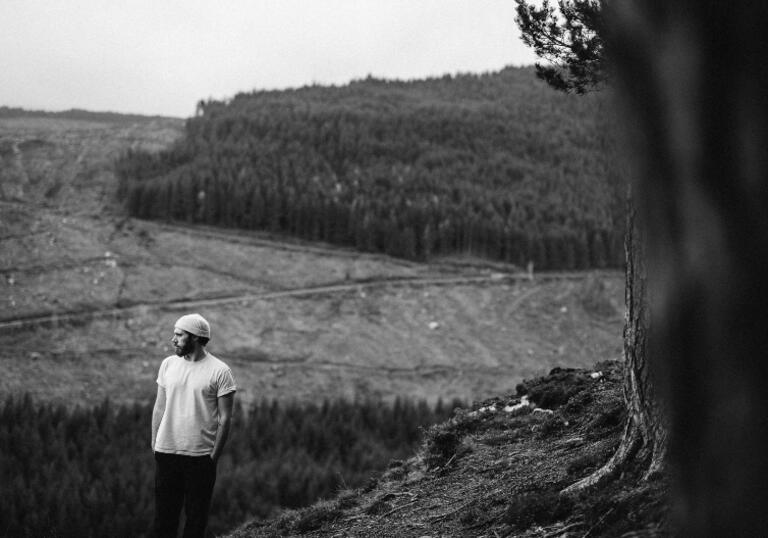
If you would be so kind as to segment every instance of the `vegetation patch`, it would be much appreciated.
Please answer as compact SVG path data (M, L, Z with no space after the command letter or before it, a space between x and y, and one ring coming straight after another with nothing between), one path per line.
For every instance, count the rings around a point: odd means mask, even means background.
M543 439L551 438L559 434L566 429L568 425L566 421L560 417L550 415L552 416L545 416L541 424L536 429L538 436L538 438Z
M593 381L584 371L570 368L554 368L548 376L534 379L529 381L524 381L517 386L517 396L527 395L531 401L541 408L553 410L565 405L571 398L584 390L589 383Z
M464 435L453 429L443 429L438 426L428 432L424 451L425 453L424 461L428 469L432 469L444 466L448 462L453 460L468 449L462 445Z
M615 428L623 425L627 415L625 405L617 402L607 406L596 413L594 417L589 421L589 430L598 430L606 428Z
M563 410L565 414L572 415L577 415L583 412L594 400L594 396L588 391L583 391L572 396L565 405Z

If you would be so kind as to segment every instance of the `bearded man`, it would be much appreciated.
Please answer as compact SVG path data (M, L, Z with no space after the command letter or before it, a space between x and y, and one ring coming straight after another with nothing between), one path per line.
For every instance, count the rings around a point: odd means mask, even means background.
M216 475L216 467L229 433L236 385L230 367L204 349L210 339L210 325L200 314L190 314L181 317L175 324L172 338L175 354L165 358L160 367L157 379L157 395L152 417L152 446L156 462L154 535L159 538L176 537L182 505L186 516L183 537L204 537Z

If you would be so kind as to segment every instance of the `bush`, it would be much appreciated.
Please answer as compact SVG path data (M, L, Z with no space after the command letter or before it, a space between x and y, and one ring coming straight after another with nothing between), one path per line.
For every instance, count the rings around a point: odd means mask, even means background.
M626 407L621 403L614 403L599 412L590 422L588 426L589 430L592 431L601 429L612 428L623 425L626 417Z
M573 397L585 389L590 379L581 371L574 369L554 368L547 377L529 380L517 385L517 392L519 396L528 395L530 400L539 407L547 409L556 409L564 405Z
M427 438L426 447L425 463L429 469L440 467L445 464L456 455L461 443L461 437L455 430L443 430L438 427L432 430Z

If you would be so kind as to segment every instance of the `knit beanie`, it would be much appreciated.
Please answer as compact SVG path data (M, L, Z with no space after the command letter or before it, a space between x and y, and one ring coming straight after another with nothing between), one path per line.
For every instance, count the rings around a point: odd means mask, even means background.
M177 328L185 331L191 334L201 337L210 338L210 324L200 315L196 313L183 316L176 321L175 326Z

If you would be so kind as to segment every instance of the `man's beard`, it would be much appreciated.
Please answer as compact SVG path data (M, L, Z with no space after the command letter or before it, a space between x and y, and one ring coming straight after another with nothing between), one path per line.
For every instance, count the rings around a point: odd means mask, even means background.
M189 338L185 343L183 347L175 347L175 351L176 355L181 357L190 354L194 349L194 344Z

